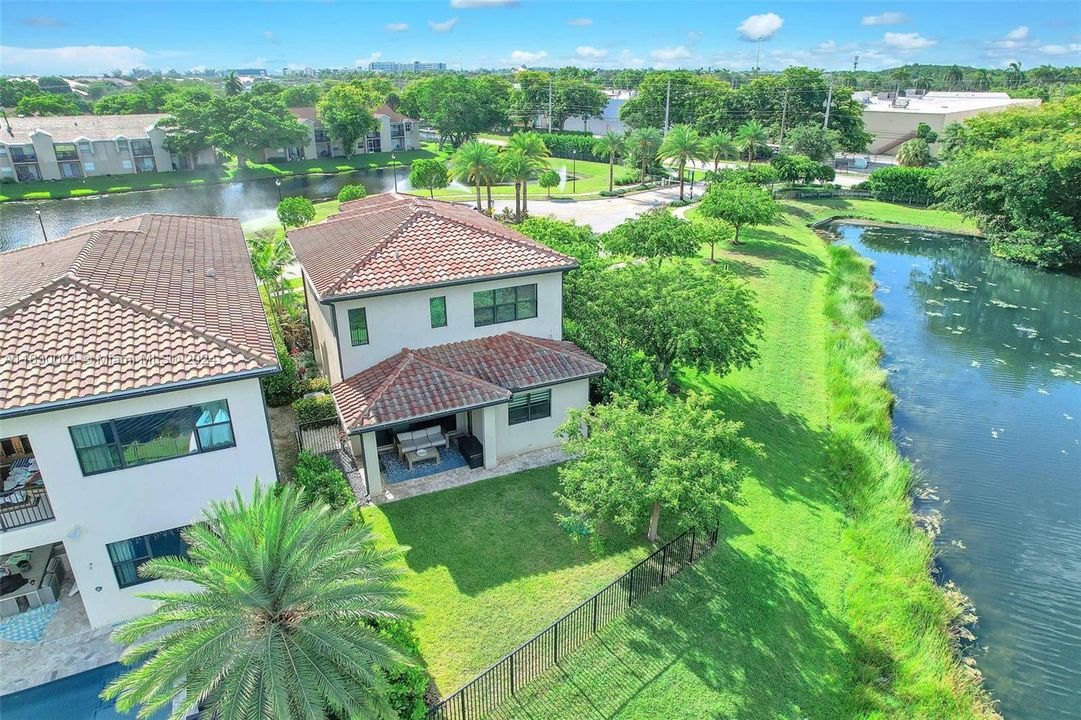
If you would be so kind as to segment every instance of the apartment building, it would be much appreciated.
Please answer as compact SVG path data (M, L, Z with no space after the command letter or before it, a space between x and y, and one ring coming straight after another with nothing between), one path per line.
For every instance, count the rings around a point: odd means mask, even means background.
M446 63L440 62L424 62L414 61L410 63L389 61L375 61L369 63L368 68L370 72L398 73L409 72L434 71L445 71L447 68Z
M369 133L357 143L352 154L407 151L421 148L419 122L402 114L383 104L373 112L379 128ZM299 107L289 109L309 131L309 139L307 145L268 149L264 153L265 160L292 160L337 157L343 157L348 154L340 143L326 133L314 107Z

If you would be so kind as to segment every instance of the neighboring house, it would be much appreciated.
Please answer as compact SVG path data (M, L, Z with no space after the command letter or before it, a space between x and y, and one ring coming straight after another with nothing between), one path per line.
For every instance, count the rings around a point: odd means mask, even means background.
M395 438L402 433L437 427L446 435L471 435L470 446L479 447L486 469L526 451L558 445L554 432L570 408L588 405L588 379L603 373L605 366L562 338L562 273L577 267L576 261L464 206L389 192L342 204L340 213L321 223L289 232L289 240L301 265L317 362L328 375L337 409L355 455L362 458L370 496L379 499L401 460Z
M864 130L874 137L867 148L870 154L896 155L901 145L914 137L918 123L925 123L940 134L946 126L980 114L998 112L1014 107L1039 106L1040 99L1012 99L1004 92L926 92L909 89L903 96L885 92L874 95L868 92L855 92L852 97L863 104Z
M373 114L379 125L379 129L370 133L356 144L353 154L406 151L420 149L420 129L417 121L393 110L385 104L375 110ZM309 131L308 141L306 145L265 150L265 160L290 160L341 157L348 155L339 142L327 135L314 107L299 107L289 109Z
M91 627L107 626L150 611L153 604L136 593L169 589L163 581L144 585L137 568L150 557L184 551L178 530L198 520L210 501L250 493L256 478L268 484L278 479L259 378L279 371L277 358L239 222L230 218L147 215L79 227L65 238L0 254L0 541L3 554L26 550L34 560L22 576L35 582L0 594L0 615L10 615L49 599L64 580L72 575ZM52 553L63 556L47 574L45 564Z
M0 182L72 179L89 177L190 169L191 158L173 154L164 146L166 131L155 126L166 114L137 114L133 115L102 115L10 117L0 127ZM212 164L215 160L214 152L206 149L195 159L197 164Z

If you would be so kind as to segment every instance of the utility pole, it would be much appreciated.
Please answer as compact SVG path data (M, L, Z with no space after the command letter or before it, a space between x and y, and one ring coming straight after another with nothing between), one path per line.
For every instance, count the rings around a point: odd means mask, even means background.
M548 129L548 133L551 134L552 130L553 93L553 86L551 78L549 82L548 104L547 123Z
M829 118L832 101L833 83L832 77L831 76L826 103L824 122L823 128L828 129Z
M858 54L854 56L853 61L853 73L856 73L857 71L859 60L859 56Z
M789 93L789 89L785 88L782 107L782 115L780 129L779 145L782 146L782 152L783 150L783 142L786 123L786 117L787 105Z
M671 91L671 78L669 78L667 82L665 109L664 130L664 134L667 135L669 128L670 99Z

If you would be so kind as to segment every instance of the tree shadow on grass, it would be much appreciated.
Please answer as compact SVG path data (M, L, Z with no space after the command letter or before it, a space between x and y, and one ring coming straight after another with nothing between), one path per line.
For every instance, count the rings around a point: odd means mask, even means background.
M822 260L809 252L801 245L778 233L770 231L757 231L746 243L738 245L730 245L724 250L728 256L745 256L774 261L814 274L824 273L826 269Z
M607 720L611 718L838 718L851 716L849 690L859 643L848 632L845 623L823 603L805 576L767 549L738 550L722 542L708 557L653 594L567 657L560 668L544 675L490 717L506 720Z

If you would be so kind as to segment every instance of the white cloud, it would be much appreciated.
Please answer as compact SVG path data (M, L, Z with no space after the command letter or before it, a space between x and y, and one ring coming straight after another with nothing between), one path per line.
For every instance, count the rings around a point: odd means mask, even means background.
M567 21L567 25L577 27L585 27L593 25L593 20L589 18L579 17L581 18L574 18Z
M410 27L408 23L389 23L384 26L384 29L390 32L403 32L408 31Z
M1029 35L1030 27L1022 25L1015 28L1006 34L1005 39L1017 41L1027 39Z
M834 52L838 49L838 45L835 40L831 39L820 43L816 46L816 50L820 52Z
M576 55L581 58L586 59L598 59L603 58L608 55L608 51L604 49L600 49L586 45L576 47Z
M376 51L371 53L367 58L359 58L355 60L355 66L364 66L371 62L377 62L382 56L382 52Z
M904 24L909 20L905 14L898 12L885 12L878 15L864 16L861 20L861 25L868 26L874 26Z
M429 20L427 24L430 29L436 32L451 32L460 20L456 17L453 17L448 20L443 22L436 22Z
M883 38L883 43L888 47L903 51L911 51L931 47L937 44L936 40L926 38L916 32L908 33L904 33L886 32Z
M151 54L140 48L125 46L105 46L88 45L50 48L23 48L8 46L0 46L0 72L8 74L93 74L109 72L114 69L129 71L136 67L144 66Z
M264 31L261 33L262 37L263 37L268 40L273 40L275 36L274 32L267 30L269 31Z
M22 23L29 26L38 27L59 27L67 25L67 23L55 17L47 16L38 16L36 17L29 17L23 18Z
M519 50L514 50L510 56L513 61L520 63L534 63L545 59L548 55L546 51L540 51L534 52Z
M1039 47L1038 51L1044 54L1051 55L1057 55L1076 54L1081 53L1081 43L1072 43L1067 45L1059 44L1050 44Z
M515 6L519 4L519 0L450 0L450 7L458 9L481 8Z
M753 15L747 18L736 28L746 39L754 41L770 39L782 27L784 22L781 17L772 12L763 14Z
M684 46L678 46L676 47L667 47L655 49L650 52L650 57L661 62L670 62L692 58L692 53Z

